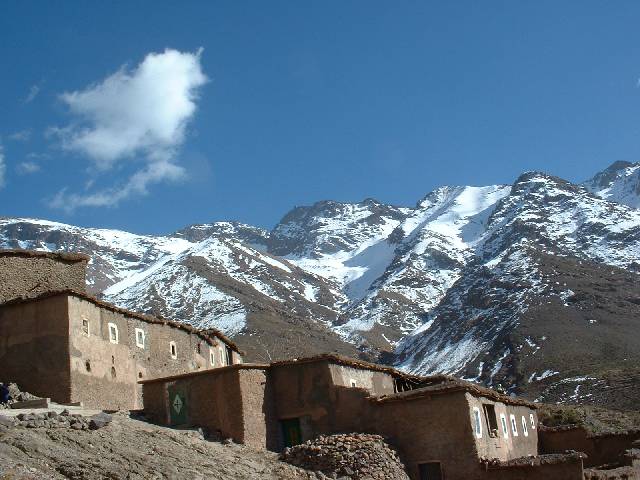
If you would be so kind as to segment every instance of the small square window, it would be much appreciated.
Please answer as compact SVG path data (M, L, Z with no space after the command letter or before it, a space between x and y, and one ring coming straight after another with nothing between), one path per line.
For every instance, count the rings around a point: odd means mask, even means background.
M145 347L145 334L144 330L139 328L135 328L135 330L136 346L144 349Z
M355 379L350 379L350 383L351 387L357 387L357 383Z
M176 343L173 341L171 341L170 344L170 350L171 358L176 359L177 359L177 352Z
M209 352L209 356L210 364L211 366L215 366L215 351L214 349L210 349Z
M109 341L114 344L118 344L119 342L119 338L118 327L113 323L109 323L108 325L109 337Z
M85 318L82 318L82 334L88 337L90 335L90 331L89 320Z

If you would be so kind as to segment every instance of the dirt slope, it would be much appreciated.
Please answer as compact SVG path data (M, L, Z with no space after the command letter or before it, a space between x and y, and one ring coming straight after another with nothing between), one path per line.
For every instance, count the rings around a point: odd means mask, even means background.
M314 475L279 461L276 454L256 451L246 446L207 441L198 432L174 430L149 424L120 415L115 415L112 424L97 431L79 431L68 429L37 429L15 428L0 430L0 480L74 479L91 480L116 479L146 480L151 479L214 479L237 480L254 479L277 480L318 478Z

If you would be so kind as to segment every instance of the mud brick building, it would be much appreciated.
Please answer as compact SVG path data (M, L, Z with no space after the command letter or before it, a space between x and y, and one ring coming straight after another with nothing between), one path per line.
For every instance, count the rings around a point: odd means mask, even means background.
M535 405L449 376L418 377L390 368L330 355L321 356L273 363L269 365L243 364L207 371L142 381L145 401L145 414L157 422L172 425L202 426L254 447L276 451L323 434L357 432L381 434L398 448L412 479L540 479L557 478L582 480L582 461L580 456L558 455L541 462L519 461L538 454L538 425Z
M0 275L8 281L1 291L6 301L0 305L0 381L17 381L25 390L61 403L83 402L85 406L93 408L129 410L142 408L142 389L138 382L143 379L178 374L236 364L242 361L238 347L217 330L199 331L185 324L128 311L84 294L86 257L73 255L16 251L0 252Z

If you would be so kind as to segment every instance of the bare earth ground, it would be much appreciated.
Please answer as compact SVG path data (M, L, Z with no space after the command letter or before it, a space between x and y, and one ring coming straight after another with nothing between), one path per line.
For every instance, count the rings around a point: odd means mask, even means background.
M176 430L150 424L121 415L114 415L113 423L97 431L78 431L70 429L29 429L21 427L0 430L0 480L80 479L85 480L122 479L203 479L238 480L255 479L278 480L318 478L314 474L278 461L276 454L254 450L246 446L207 441L196 431Z

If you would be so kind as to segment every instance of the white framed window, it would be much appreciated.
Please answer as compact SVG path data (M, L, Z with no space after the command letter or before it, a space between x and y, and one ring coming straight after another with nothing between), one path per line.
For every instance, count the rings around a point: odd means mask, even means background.
M536 429L534 416L533 414L529 414L529 416L531 427L534 431Z
M135 328L135 332L136 346L144 349L145 347L145 338L146 336L144 330L140 328Z
M84 317L82 317L82 334L88 337L90 336L90 324L88 319Z
M177 347L175 341L171 341L170 343L169 341L170 353L172 359L177 359Z
M527 421L524 415L521 418L521 421L523 429L523 433L526 438L528 436L528 432Z
M357 387L357 382L356 380L351 378L350 381L350 386L353 387Z
M109 339L110 343L117 344L119 343L119 339L118 326L113 323L108 323L108 329Z
M508 438L509 437L507 420L506 419L506 415L503 413L501 413L500 416L501 425L503 434L505 438Z
M211 366L215 366L215 350L212 348L210 348L209 351L209 358L210 364Z
M218 348L219 352L220 364L221 366L225 366L226 364L226 356L223 347L219 346Z
M481 416L480 409L476 407L473 407L473 412L474 430L475 436L478 438L482 438L482 421Z
M510 414L510 420L513 436L516 437L518 436L517 423L514 414Z

